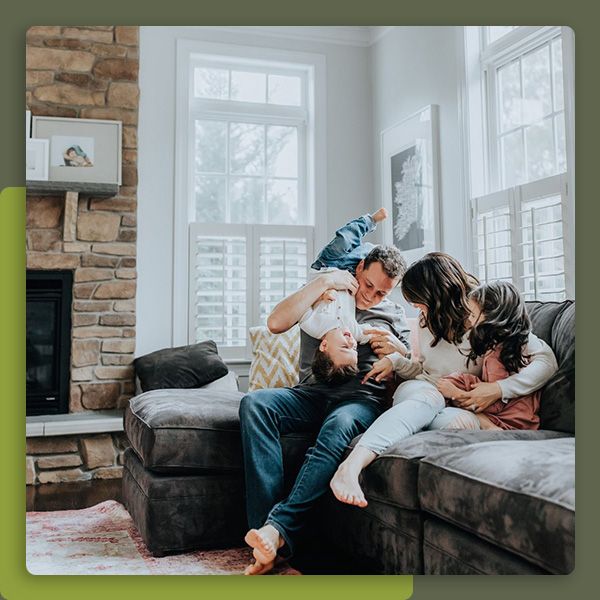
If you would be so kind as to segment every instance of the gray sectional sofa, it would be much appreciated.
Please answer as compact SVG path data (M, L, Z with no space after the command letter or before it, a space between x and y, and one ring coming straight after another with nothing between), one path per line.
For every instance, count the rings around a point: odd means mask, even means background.
M543 390L540 431L424 431L392 447L364 472L362 483L369 503L364 509L343 505L327 494L314 512L314 531L318 531L318 544L355 567L357 573L449 574L517 574L568 573L574 569L574 456L574 408L575 302L528 304L534 332L548 342L556 353L560 369ZM150 551L156 555L241 544L245 530L244 491L238 409L241 397L231 375L202 389L150 391L133 398L125 414L125 430L132 445L125 455L123 499ZM310 434L283 436L282 441L287 479L290 486L313 439Z

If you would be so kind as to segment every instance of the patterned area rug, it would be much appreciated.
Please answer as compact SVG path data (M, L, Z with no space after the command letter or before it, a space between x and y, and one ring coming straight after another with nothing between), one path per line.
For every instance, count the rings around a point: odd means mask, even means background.
M178 555L156 558L149 553L125 507L116 501L110 500L86 509L49 512L28 512L26 520L26 556L27 568L30 573L40 575L241 575L252 558L250 547L208 551L198 551ZM272 572L278 575L301 575L298 571L283 563Z

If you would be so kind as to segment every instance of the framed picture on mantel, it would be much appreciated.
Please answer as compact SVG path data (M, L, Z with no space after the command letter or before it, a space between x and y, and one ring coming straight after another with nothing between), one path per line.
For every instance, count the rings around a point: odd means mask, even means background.
M65 118L33 116L32 137L49 141L49 181L110 184L121 185L121 155L122 125L119 121Z

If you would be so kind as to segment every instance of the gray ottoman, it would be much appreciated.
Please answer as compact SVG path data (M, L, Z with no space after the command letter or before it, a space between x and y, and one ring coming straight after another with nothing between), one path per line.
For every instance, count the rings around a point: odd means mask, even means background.
M150 552L157 556L203 548L215 548L240 544L247 527L246 520L243 466L238 414L239 404L244 394L235 390L203 389L157 390L143 393L131 400L124 416L124 427L132 448L125 454L123 481L123 500ZM295 434L282 437L284 464L288 490L293 481L308 448L314 439L314 434Z

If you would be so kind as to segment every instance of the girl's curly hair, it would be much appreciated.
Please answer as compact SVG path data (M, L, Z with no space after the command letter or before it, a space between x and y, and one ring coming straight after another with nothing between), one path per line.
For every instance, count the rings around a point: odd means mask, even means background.
M475 360L497 346L501 345L500 360L509 373L516 373L528 363L530 357L524 354L524 349L532 326L524 303L518 290L512 283L504 281L494 281L482 285L473 290L469 297L480 307L484 320L473 327L470 333L470 340L471 350L468 356L468 361Z
M405 273L401 283L402 293L408 302L422 304L427 307L427 314L421 313L419 326L428 328L433 335L432 348L442 339L456 345L460 344L468 328L467 319L469 315L467 296L479 282L475 277L465 272L459 262L448 254L433 251L412 264Z

